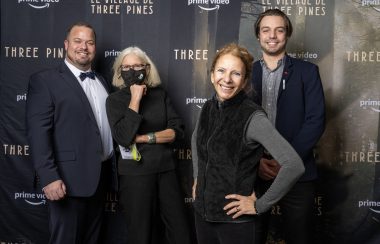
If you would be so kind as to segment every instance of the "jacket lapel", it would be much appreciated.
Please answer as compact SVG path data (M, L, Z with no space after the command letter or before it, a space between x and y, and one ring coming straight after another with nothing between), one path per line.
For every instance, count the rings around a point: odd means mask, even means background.
M284 69L283 68L283 73L281 79L281 83L279 88L278 97L278 101L282 93L286 88L289 82L290 82L290 78L293 72L293 69L292 60L290 56L286 55Z
M106 82L104 78L96 72L96 76L103 86L108 94L110 94L112 90L112 88L110 84L111 83Z
M79 97L88 116L90 117L92 122L96 125L96 129L98 126L94 115L89 101L83 89L80 84L79 84L77 79L64 62L61 66L60 69L60 73L63 78L64 81L71 87L73 92Z

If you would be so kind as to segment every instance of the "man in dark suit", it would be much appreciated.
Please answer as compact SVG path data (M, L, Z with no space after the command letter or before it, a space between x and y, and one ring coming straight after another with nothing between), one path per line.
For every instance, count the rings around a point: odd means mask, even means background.
M66 52L65 60L59 67L39 72L31 76L29 84L27 106L27 127L32 159L43 191L48 200L50 237L49 243L73 244L78 243L97 243L100 230L106 191L106 186L109 181L112 168L113 156L112 139L105 108L105 101L112 86L101 77L90 69L95 56L96 36L92 27L86 23L79 22L69 28L64 44Z
M300 244L313 243L313 238L315 211L314 203L315 193L315 182L317 178L317 170L313 150L325 128L325 111L324 94L318 68L315 64L287 56L285 50L288 39L292 33L292 26L290 21L284 13L277 9L272 9L260 14L255 24L255 33L260 43L263 53L263 58L254 63L252 83L257 94L256 98L258 103L262 105L271 121L280 133L294 148L303 160L305 168L305 173L283 199L279 202L283 219L283 231L287 244L301 243ZM259 175L263 181L259 188L267 189L267 185L276 177L280 166L270 155L266 155L260 160ZM264 216L264 224L270 216Z

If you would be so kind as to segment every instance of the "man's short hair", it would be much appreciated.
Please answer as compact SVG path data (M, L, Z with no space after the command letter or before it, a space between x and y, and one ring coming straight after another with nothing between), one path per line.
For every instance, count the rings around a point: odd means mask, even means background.
M259 15L255 23L255 34L258 39L260 31L260 26L262 19L266 16L278 16L282 17L285 23L286 31L286 35L288 38L292 35L293 29L291 22L288 17L285 13L278 9L269 9Z

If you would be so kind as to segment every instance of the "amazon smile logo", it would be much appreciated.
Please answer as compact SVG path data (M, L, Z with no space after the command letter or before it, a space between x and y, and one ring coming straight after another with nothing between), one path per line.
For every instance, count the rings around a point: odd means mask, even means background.
M198 7L199 8L204 11L211 11L218 10L220 7L220 5L227 5L231 2L228 0L188 0L188 6L193 5L197 5Z
M374 208L369 208L370 210L376 213L380 213L380 210L372 209Z
M59 3L60 0L17 0L19 4L26 4L35 9L41 9L48 8L52 5L50 4Z
M43 193L39 193L21 192L15 192L14 197L15 200L22 200L30 205L37 206L46 204L46 199L44 194Z

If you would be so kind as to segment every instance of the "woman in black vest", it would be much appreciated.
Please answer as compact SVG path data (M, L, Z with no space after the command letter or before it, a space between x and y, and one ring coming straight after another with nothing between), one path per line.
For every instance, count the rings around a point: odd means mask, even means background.
M304 172L304 167L301 159L287 141L282 138L267 118L262 108L254 103L245 93L249 88L253 58L245 48L232 43L225 46L216 54L211 67L211 81L215 90L215 95L203 107L192 137L192 147L194 171L194 177L193 194L198 244L240 244L252 244L260 238L255 234L258 220L257 215L270 209L291 187ZM254 186L256 180L259 161L266 149L281 165L278 175L272 185L264 195L256 196Z

